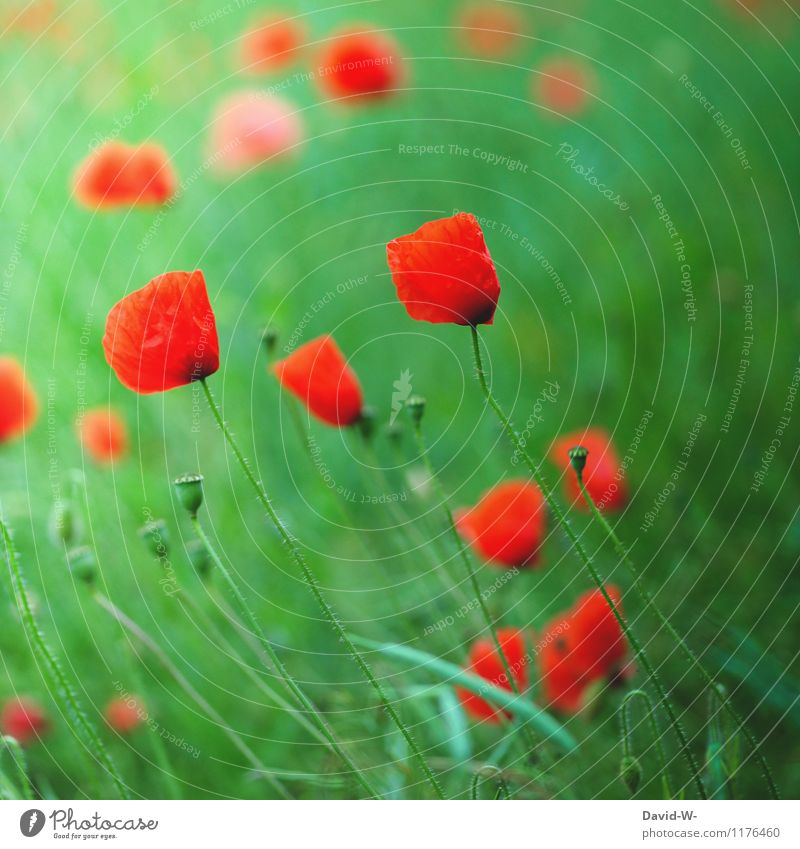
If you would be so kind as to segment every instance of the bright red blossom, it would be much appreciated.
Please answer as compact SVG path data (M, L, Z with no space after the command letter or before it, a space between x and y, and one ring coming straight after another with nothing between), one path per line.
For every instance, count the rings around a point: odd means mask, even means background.
M498 4L485 2L472 5L462 12L460 19L461 36L468 49L477 55L495 58L506 57L515 51L521 42L521 35L526 28L522 15L514 8Z
M614 679L624 673L628 647L621 628L608 603L599 590L593 590L582 595L570 610L554 619L545 629L541 641L542 648L539 654L539 665L544 700L551 706L564 712L575 713L582 707L587 688L597 681ZM609 585L605 588L619 610L620 594L617 588Z
M475 507L455 512L457 528L464 539L485 559L495 564L508 567L522 567L535 565L539 556L539 550L545 535L546 513L543 496L537 486L525 480L514 480L499 484L486 492Z
M459 213L451 217L427 222L414 233L393 239L387 246L387 258L399 299L413 319L437 323L454 323L460 325L492 324L500 293L500 287L494 264L487 248L481 228L476 218L469 213Z
M352 425L360 419L363 406L363 396L359 381L332 337L325 335L304 344L287 357L272 366L272 370L283 387L299 398L317 418L328 424L341 427Z
M105 710L106 720L111 728L121 734L128 734L135 730L144 720L147 715L142 703L137 697L130 696L126 698L117 698L110 701Z
M128 295L116 304L108 315L103 343L106 359L123 385L132 390L144 394L166 391L202 379L216 372L219 367L219 347L214 314L209 301L203 273L199 270L191 272L169 272L153 279L145 287Z
M86 412L78 423L78 430L81 441L86 451L92 459L99 463L109 463L122 457L127 452L128 444L127 428L123 419L119 414L107 408L98 408Z
M19 436L32 426L37 418L39 406L36 394L28 382L21 366L16 360L10 357L0 357L0 444Z
M482 638L475 641L471 647L466 670L488 681L493 685L509 691L513 690L494 642L491 638ZM527 658L523 632L512 628L499 628L497 634L510 671L519 692L527 688ZM457 687L457 694L468 715L475 719L485 719L491 722L499 722L501 717L505 712L465 688Z
M371 30L362 31L348 30L330 39L319 55L317 76L318 82L324 93L330 97L360 99L385 97L400 85L403 77L402 58L398 45L391 36Z
M6 701L0 713L0 729L3 735L14 737L21 745L27 745L35 741L49 729L49 721L44 711L36 701L27 697L21 697Z
M535 96L538 102L556 112L569 116L576 115L584 109L594 89L594 78L589 68L577 60L567 59L552 59L544 64L534 76Z
M262 19L242 37L240 44L240 55L242 67L252 73L266 73L286 67L294 61L306 37L306 30L301 21L272 15Z
M569 449L581 445L589 451L583 474L583 478L587 491L598 508L602 510L617 510L623 508L627 500L627 487L623 478L620 474L620 461L612 444L610 435L602 428L590 428L584 431L575 431L557 439L550 452L551 461L564 470L567 497L583 510L589 509L582 496L576 475L572 468L568 455Z
M84 205L93 209L105 209L143 205L160 205L166 203L174 195L177 185L177 179L166 153L160 146L153 144L144 144L132 146L116 141L105 143L89 154L77 169L73 178L73 188L76 198Z

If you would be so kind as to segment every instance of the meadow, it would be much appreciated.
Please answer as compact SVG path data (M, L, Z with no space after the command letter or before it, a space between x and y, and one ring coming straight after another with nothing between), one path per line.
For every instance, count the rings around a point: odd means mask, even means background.
M453 509L475 504L489 487L530 474L479 390L468 327L413 321L395 293L385 245L427 222L469 211L480 224L502 288L494 323L479 331L490 384L604 579L620 589L625 615L676 706L710 796L766 799L769 790L744 738L632 588L632 579L600 524L563 495L571 469L548 456L557 437L595 426L609 432L619 458L626 498L608 517L657 603L731 700L757 740L784 798L799 794L798 618L800 375L798 153L800 21L792 3L707 0L644 5L606 0L510 3L523 25L506 56L480 55L459 20L466 4L230 0L25 3L6 0L0 13L1 91L0 354L20 361L39 401L39 417L23 435L0 444L0 508L27 578L33 612L132 796L150 798L351 798L366 795L259 661L262 649L206 556L172 482L183 474L203 475L202 525L284 663L382 794L395 799L432 797L421 765L324 617L214 419L199 383L150 396L126 390L106 361L102 343L107 314L120 299L167 271L202 269L219 334L220 366L207 385L346 629L358 643L448 797L631 798L621 777L620 706L627 690L642 688L658 701L641 663L594 687L577 711L546 705L536 671L537 643L551 621L595 585L550 513L535 566L506 570L477 558L477 579L496 624L525 630L533 656L524 700L542 707L557 733L536 751L516 724L479 721L466 712L446 667L375 647L394 643L461 667L486 626L453 539L437 483ZM19 610L19 595L5 575L0 584L0 701L32 697L48 716L47 730L23 748L29 793L18 775L19 751L11 744L0 756L0 788L6 797L94 798L120 795L52 686ZM72 177L82 160L107 141L156 142L168 152L178 187L164 205L92 210L76 201ZM370 428L326 426L284 392L268 366L322 334L332 334L360 381L372 413ZM215 108L232 93L257 91L290 103L303 134L288 152L232 173L220 168L210 138ZM403 57L390 96L353 101L327 92L318 53L341 27L355 24L390 34ZM277 12L304 24L303 47L286 67L256 75L240 69L238 41L260 14ZM125 420L129 446L109 463L96 462L75 428L87 411L111 406ZM580 63L587 91L579 109L565 113L541 101L542 68L552 59ZM641 799L664 795L659 751L641 704L630 707ZM667 717L659 707L654 715L676 793L698 795ZM134 695L145 708L130 731L109 728L106 705ZM414 435L413 396L426 398L421 424L437 476L432 480ZM66 543L62 532L65 504L77 528ZM75 548L95 577L84 582Z

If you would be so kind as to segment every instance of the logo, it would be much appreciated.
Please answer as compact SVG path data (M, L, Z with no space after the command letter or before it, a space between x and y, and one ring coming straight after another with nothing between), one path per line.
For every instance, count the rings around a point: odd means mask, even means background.
M411 395L412 390L411 379L413 376L407 368L400 375L399 379L393 382L394 391L392 398L390 425L394 424L405 403Z
M41 810L35 809L31 809L24 812L20 818L20 829L22 834L27 837L32 837L38 835L45 825L45 815Z

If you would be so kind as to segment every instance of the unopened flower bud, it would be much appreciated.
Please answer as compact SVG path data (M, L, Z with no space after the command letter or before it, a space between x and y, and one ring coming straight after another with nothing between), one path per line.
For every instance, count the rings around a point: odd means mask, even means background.
M569 449L568 454L572 466L579 478L582 478L583 473L588 455L588 449L580 445Z
M279 335L278 330L271 326L267 326L262 332L261 339L267 354L271 356L274 352L277 346Z
M424 414L426 405L426 398L420 395L411 395L406 402L406 407L408 410L415 425L420 423Z
M96 578L97 568L97 561L94 551L88 546L82 546L71 549L67 554L67 562L70 571L75 578L87 584L92 584Z
M174 483L177 496L181 504L189 513L192 518L196 518L198 512L203 502L203 476L198 474L189 474L177 478Z
M365 441L369 442L374 435L375 431L376 414L374 408L365 405L362 410L358 423L361 433Z
M55 504L51 512L48 529L51 540L55 546L72 546L78 542L82 532L80 518L71 500L59 500Z
M627 756L622 759L620 767L620 775L621 779L630 793L634 795L641 783L642 773L640 765L637 759L631 756Z
M193 568L201 578L206 578L210 573L212 566L212 559L204 543L198 539L190 539L186 544L186 550L188 558Z
M143 527L139 529L138 534L149 549L154 557L160 560L167 558L169 549L169 535L166 523L160 519L154 519L146 523Z

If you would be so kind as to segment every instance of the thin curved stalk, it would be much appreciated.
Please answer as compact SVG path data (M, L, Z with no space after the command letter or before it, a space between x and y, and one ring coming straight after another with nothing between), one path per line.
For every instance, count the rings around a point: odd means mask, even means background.
M670 799L676 798L672 787L665 754L652 702L649 696L644 690L636 689L627 693L623 699L619 709L622 735L623 758L632 758L631 739L630 704L635 698L641 698L646 704L651 732L661 765L661 774L665 798Z
M26 799L33 799L33 791L28 773L28 768L27 759L23 749L19 742L12 736L6 735L1 738L3 743L7 748L21 778L21 798Z
M291 799L290 795L279 779L264 764L241 737L232 729L219 712L202 696L149 634L101 593L96 591L94 598L98 605L107 612L127 631L139 640L144 646L150 650L185 693L200 709L206 716L218 725L235 746L249 762L256 772L265 776L282 798Z
M672 727L678 739L683 756L686 761L693 783L701 799L706 799L707 795L702 779L699 765L691 748L686 734L664 687L642 646L606 589L605 584L593 562L557 501L537 465L530 456L515 429L495 398L488 385L482 363L479 338L476 326L471 326L472 345L477 377L486 400L500 421L509 438L529 469L557 523L562 529L609 606L620 627L653 684L668 716Z
M4 521L0 518L0 526L18 605L23 623L29 639L48 673L51 685L61 702L62 708L75 724L85 745L107 772L122 799L131 799L128 789L101 738L81 706L80 702L55 654L51 649L33 614L26 588L21 565L17 558L10 533Z
M585 485L582 474L575 469L582 495L593 515L606 532L620 558L632 576L634 586L646 607L650 608L667 631L690 664L698 670L711 690L716 693L723 707L735 723L746 739L761 770L771 796L778 800L780 796L767 760L760 751L760 745L734 707L728 694L719 692L714 679L688 644L675 628L668 617L663 613L653 597L642 581L639 571L633 562L627 550L609 522L596 505Z
M284 524L271 502L263 485L256 477L227 425L206 381L201 381L210 409L227 442L266 513L302 574L304 579L324 616L366 679L374 689L380 702L408 744L415 758L422 769L437 798L444 799L444 794L440 784L415 740L364 658L354 645L346 630L324 596L315 574L311 569L292 534Z
M250 608L232 575L223 563L195 515L192 520L195 531L207 550L214 564L233 595L249 627L257 638L287 689L299 703L311 721L323 736L332 752L339 757L347 769L371 798L379 798L380 794L353 761L335 737L334 732L302 689L293 678L279 657L254 614Z
M480 609L503 667L505 677L514 693L520 696L520 691L497 633L496 627L480 588L473 560L461 536L458 532L453 514L448 502L446 494L430 458L428 448L422 429L421 418L412 411L412 417L414 421L414 429L418 450L447 517L448 527L465 567L473 592L478 600ZM538 741L527 723L522 723L522 730L530 749L535 751Z

